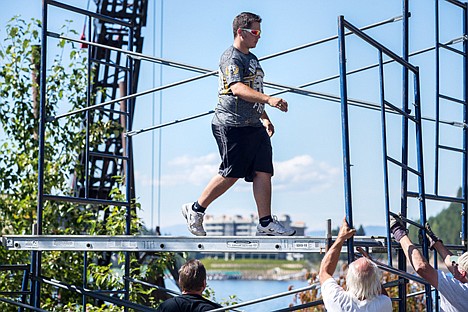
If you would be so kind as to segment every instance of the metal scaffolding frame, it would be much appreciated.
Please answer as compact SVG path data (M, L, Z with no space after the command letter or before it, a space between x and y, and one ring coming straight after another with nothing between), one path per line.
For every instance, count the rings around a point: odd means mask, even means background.
M435 194L427 193L425 183L422 131L422 124L419 68L409 62L408 39L408 23L409 11L408 0L403 0L403 57L399 56L360 30L340 16L339 21L340 75L341 83L341 103L343 160L345 187L345 205L347 221L352 227L353 221L349 132L347 82L345 29L351 30L354 34L376 49L379 57L380 103L381 120L384 185L384 190L387 230L387 245L388 265L393 266L392 254L395 247L392 243L389 221L390 214L396 214L391 211L389 195L389 180L388 165L392 164L400 168L401 177L400 194L401 200L399 212L403 219L418 227L421 232L421 246L424 256L429 259L428 241L425 234L426 212L426 200L431 200L462 204L461 230L460 235L462 245L450 246L455 250L467 251L466 214L467 197L466 192L467 170L466 163L468 150L466 137L467 107L467 64L466 51L468 34L467 29L467 3L462 3L456 0L446 0L451 4L457 6L463 10L463 23L461 40L451 40L449 45L439 42L439 1L435 0L436 36L435 52L436 56L436 117L434 121L436 127L435 146ZM440 77L439 51L441 47L463 56L463 100L457 99L440 93L439 83ZM439 150L446 150L462 154L462 179L461 188L462 197L451 197L438 194ZM443 145L439 142L440 127L440 98L463 105L463 122L453 122L452 125L462 127L462 147L454 147ZM401 105L396 105L387 101L385 97L385 79L383 54L402 66L402 96ZM387 131L386 116L389 111L401 115L402 134L401 159L397 160L388 155L387 148ZM408 139L410 122L414 124L415 146L415 156L417 160L417 168L412 168L408 163ZM419 205L419 224L406 219L407 213L407 201L409 197L417 198ZM426 307L428 311L438 310L437 290L431 289L430 285L425 284ZM399 311L406 311L406 286L407 280L404 275L397 273L400 277L399 290ZM414 88L413 111L408 107L409 91L409 71L413 76ZM399 272L406 272L406 259L402 251L397 247ZM408 174L412 174L417 177L418 191L408 190ZM353 242L351 238L348 242L348 261L354 260L353 249ZM463 40L463 51L458 50L450 45ZM434 266L437 267L437 254L435 253ZM431 295L434 290L435 296Z
M265 60L338 39L340 47L340 75L330 77L295 87L265 82L265 86L278 90L274 95L290 92L341 103L344 180L345 184L345 209L348 222L353 225L349 134L348 105L381 111L383 164L388 237L354 237L343 250L348 253L348 261L354 260L354 247L364 247L375 252L387 252L389 265L378 263L381 269L400 275L403 280L411 279L422 282L419 278L405 272L406 263L399 252L399 269L392 268L392 252L399 247L392 243L388 225L388 216L392 213L388 196L388 163L401 167L402 191L400 213L406 218L408 197L418 197L420 204L420 225L426 222L426 199L462 203L462 246L449 246L457 250L467 250L467 235L466 230L467 216L466 171L467 149L466 125L467 119L467 74L468 62L466 57L468 32L467 21L467 4L454 0L445 1L462 8L464 16L463 52L450 47L457 39L444 44L439 42L437 23L436 46L409 54L408 37L409 0L402 0L404 15L358 29L340 15L338 35L264 57L259 60ZM45 116L46 90L47 44L42 44L41 59L41 100L39 142L39 165L37 225L32 235L10 235L1 238L3 246L11 251L26 250L31 252L31 266L6 267L2 265L3 270L24 270L23 290L17 293L23 297L22 303L0 297L1 302L8 302L21 308L40 311L41 284L46 283L82 294L84 306L87 297L96 298L128 308L144 311L154 310L129 302L129 282L142 282L130 279L130 253L137 251L188 251L205 252L212 251L265 253L292 252L308 253L324 251L330 241L326 238L300 237L203 237L130 236L132 182L126 181L126 200L122 202L89 197L90 177L86 175L82 196L70 197L44 194L44 143L46 124L51 121L80 113L86 113L89 127L91 112L119 102L127 101L126 112L113 111L126 117L125 140L126 156L120 156L119 160L125 160L126 179L131 179L133 170L132 164L131 139L134 135L211 114L213 111L136 131L132 129L132 117L136 98L145 94L156 92L217 74L215 71L164 59L147 56L135 51L130 43L127 50L101 44L91 40L75 39L47 31L48 4L89 16L89 33L91 28L91 18L102 19L128 28L129 43L133 41L130 29L132 25L117 18L87 11L49 0L45 0L42 15L43 25L42 42L46 43L48 37L64 39L124 54L127 58L127 66L120 68L127 74L125 95L58 116ZM462 198L453 198L439 195L436 188L435 194L427 194L425 190L422 147L422 120L435 121L438 130L440 124L455 124L439 119L439 99L452 101L464 105L463 122L463 148L454 148L439 144L437 131L437 143L436 156L441 148L463 154ZM86 283L81 287L47 278L41 275L42 252L49 250L67 250L83 252L94 251L113 252L125 252L125 289L119 292L124 294L124 300L85 289ZM45 200L64 201L80 204L126 206L127 210L127 232L121 236L73 236L43 235L42 226L43 204ZM435 49L437 58L437 112L435 120L421 116L419 88L419 69L408 61L410 56L427 52ZM148 61L195 72L201 75L137 93L132 74L137 60ZM439 51L442 47L463 56L464 99L458 101L439 92ZM376 67L379 68L381 99L379 104L348 98L346 76ZM345 38L349 35L356 35L379 51L379 63L350 71L346 67ZM367 29L403 20L403 51L401 57L362 32ZM397 61L402 67L403 83L402 106L395 105L385 100L384 75L384 65ZM388 113L401 115L403 140L401 160L397 160L387 155L386 146L386 117ZM415 123L416 132L418 168L413 170L408 164L408 122ZM307 90L306 87L334 79L341 78L341 96ZM408 73L413 74L415 109L412 114L408 107ZM407 295L401 283L397 283L399 290L399 311L406 311L405 298L418 294ZM417 192L408 191L407 173L417 175L419 188ZM425 294L427 310L432 310L432 289L426 284ZM91 156L103 156L89 150L89 129L87 129L87 144L86 159ZM428 257L427 242L423 241L423 254ZM88 104L90 104L91 82L88 80ZM28 276L30 276L31 291L27 291ZM300 307L314 306L323 302L315 302ZM437 21L439 0L435 0ZM293 307L282 311L293 311L299 307ZM383 53L391 58L384 62ZM236 307L226 307L218 311L228 310ZM435 167L438 173L438 155ZM30 298L28 305L26 298L29 294ZM246 302L240 306L257 302ZM92 70L89 62L88 71Z

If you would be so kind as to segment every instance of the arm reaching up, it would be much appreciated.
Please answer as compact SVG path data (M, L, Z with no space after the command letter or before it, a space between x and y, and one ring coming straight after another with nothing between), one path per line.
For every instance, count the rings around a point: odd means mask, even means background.
M340 253L343 245L345 241L355 235L356 231L355 229L350 228L345 218L344 219L337 238L331 248L327 252L322 260L320 268L319 277L320 283L322 284L328 279L332 277L336 268L339 258Z

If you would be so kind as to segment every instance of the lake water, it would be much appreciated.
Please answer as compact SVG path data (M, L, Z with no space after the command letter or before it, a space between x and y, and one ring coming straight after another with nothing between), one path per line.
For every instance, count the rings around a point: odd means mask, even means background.
M308 282L295 280L287 281L246 280L208 280L208 287L214 291L216 300L218 302L229 301L228 299L230 295L236 295L239 303L277 294L289 291L288 290L289 286L293 286L294 289L296 289L308 286ZM294 301L294 294L290 295L238 308L241 311L254 311L258 312L267 311L271 311L286 308ZM174 285L174 282L166 280L166 287L170 289L177 290Z

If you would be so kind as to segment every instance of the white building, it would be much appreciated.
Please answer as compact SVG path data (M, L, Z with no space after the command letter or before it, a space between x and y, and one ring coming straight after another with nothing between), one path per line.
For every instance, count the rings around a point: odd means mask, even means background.
M204 227L208 236L256 236L256 229L258 222L258 216L251 214L250 216L232 215L222 215L220 216L206 215L204 221ZM285 214L278 216L278 221L286 227L292 228L296 230L296 236L304 236L306 227L304 222L292 222L289 215Z

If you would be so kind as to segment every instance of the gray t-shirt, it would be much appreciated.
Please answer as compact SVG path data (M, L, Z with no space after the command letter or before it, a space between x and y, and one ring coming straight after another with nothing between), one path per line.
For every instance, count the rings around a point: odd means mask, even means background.
M219 79L218 102L212 122L215 125L239 127L250 126L259 127L263 125L259 119L265 108L263 103L256 103L248 102L236 96L234 96L230 88L231 84L237 82L241 82L255 90L263 93L263 81L264 73L256 56L253 53L245 54L236 49L235 47L231 46L221 56L219 67Z

